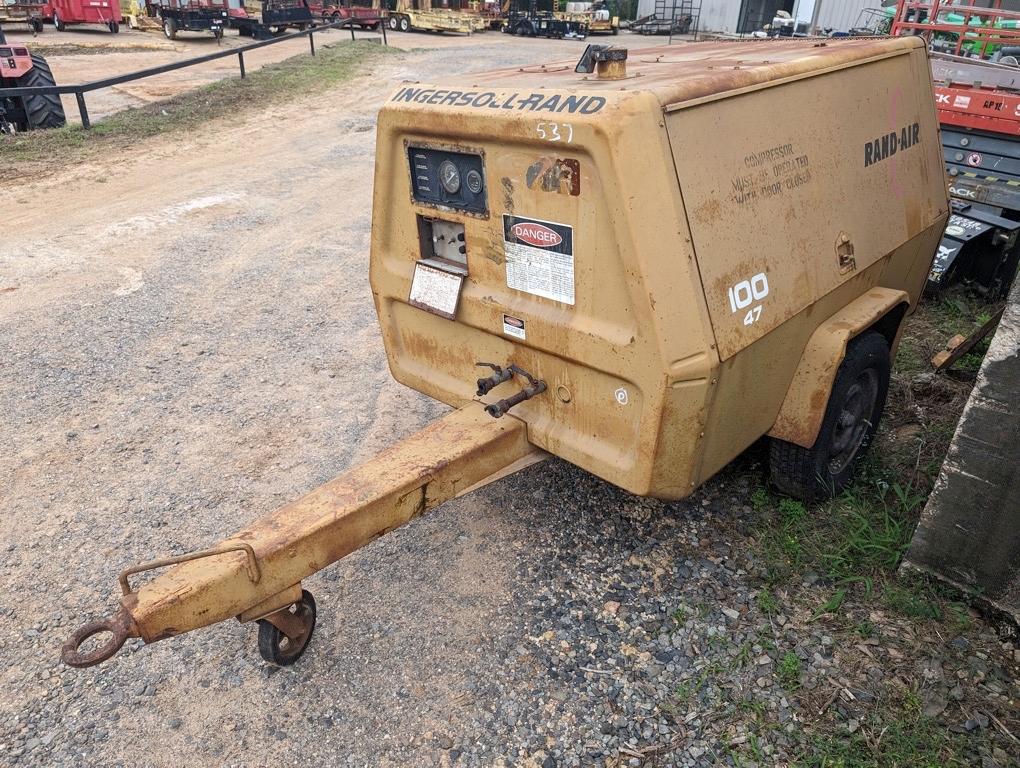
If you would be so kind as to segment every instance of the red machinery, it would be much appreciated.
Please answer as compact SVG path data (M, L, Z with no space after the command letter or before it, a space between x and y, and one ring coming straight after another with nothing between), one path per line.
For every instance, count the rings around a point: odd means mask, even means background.
M991 57L1002 46L1020 46L1020 12L1001 9L1002 0L984 0L989 7L975 5L975 0L931 0L924 2L913 0L899 0L891 27L891 35L920 34L927 39L932 50L957 56L968 55L984 59Z
M891 30L892 35L923 34L932 50L931 61L936 106L953 210L929 277L929 287L936 290L962 278L985 292L1003 294L1008 290L1020 259L1020 55L1020 13L1000 9L1001 0L990 0L991 7L975 7L973 0L917 2L913 0L899 0Z
M65 118L59 95L42 94L28 96L0 96L0 134L12 134L32 129L55 128L65 124ZM9 45L0 27L0 89L54 86L54 78L44 57L30 52L28 48L19 44Z
M381 25L382 15L378 0L334 0L309 0L309 6L314 16L328 23L349 19L356 19L355 23L359 26L366 29L376 29Z
M119 26L123 19L119 0L48 0L43 11L44 18L51 21L58 31L62 31L68 26L73 26L85 24L106 26L113 34L119 32Z

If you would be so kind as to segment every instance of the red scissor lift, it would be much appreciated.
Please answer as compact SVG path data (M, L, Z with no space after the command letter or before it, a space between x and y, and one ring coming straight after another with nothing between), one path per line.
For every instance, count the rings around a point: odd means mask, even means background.
M953 210L929 277L929 287L936 290L962 278L989 292L1005 294L1020 262L1020 68L1020 12L1001 9L1001 0L991 0L990 7L975 6L971 0L961 2L900 0L892 24L891 35L922 35L930 44L934 90Z

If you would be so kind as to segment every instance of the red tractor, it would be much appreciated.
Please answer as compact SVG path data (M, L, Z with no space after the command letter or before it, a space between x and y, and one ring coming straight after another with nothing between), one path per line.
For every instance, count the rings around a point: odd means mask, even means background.
M59 127L65 124L65 118L59 95L54 94L22 96L4 96L0 91L0 134L12 134L28 130ZM0 27L0 88L38 87L55 85L54 78L44 56L30 53L27 48L19 44L9 45Z

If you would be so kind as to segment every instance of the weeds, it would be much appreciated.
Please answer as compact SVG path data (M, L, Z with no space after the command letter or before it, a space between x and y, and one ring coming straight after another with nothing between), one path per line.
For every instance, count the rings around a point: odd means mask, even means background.
M954 738L932 720L922 715L920 703L914 695L908 695L899 707L892 710L873 714L854 734L829 732L814 739L808 749L809 753L793 763L794 768L961 768L969 764L962 757Z
M799 680L801 673L801 662L798 656L792 651L787 651L783 656L778 665L777 673L780 684L786 689L791 690L799 686Z

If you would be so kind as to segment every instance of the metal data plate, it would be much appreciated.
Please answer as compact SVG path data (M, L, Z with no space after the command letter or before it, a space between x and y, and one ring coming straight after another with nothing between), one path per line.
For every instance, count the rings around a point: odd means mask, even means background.
M958 241L966 242L992 229L991 225L957 214L952 214L948 222L945 231L945 237L951 238Z
M445 270L419 261L416 265L408 300L410 304L448 319L454 320L464 275Z

